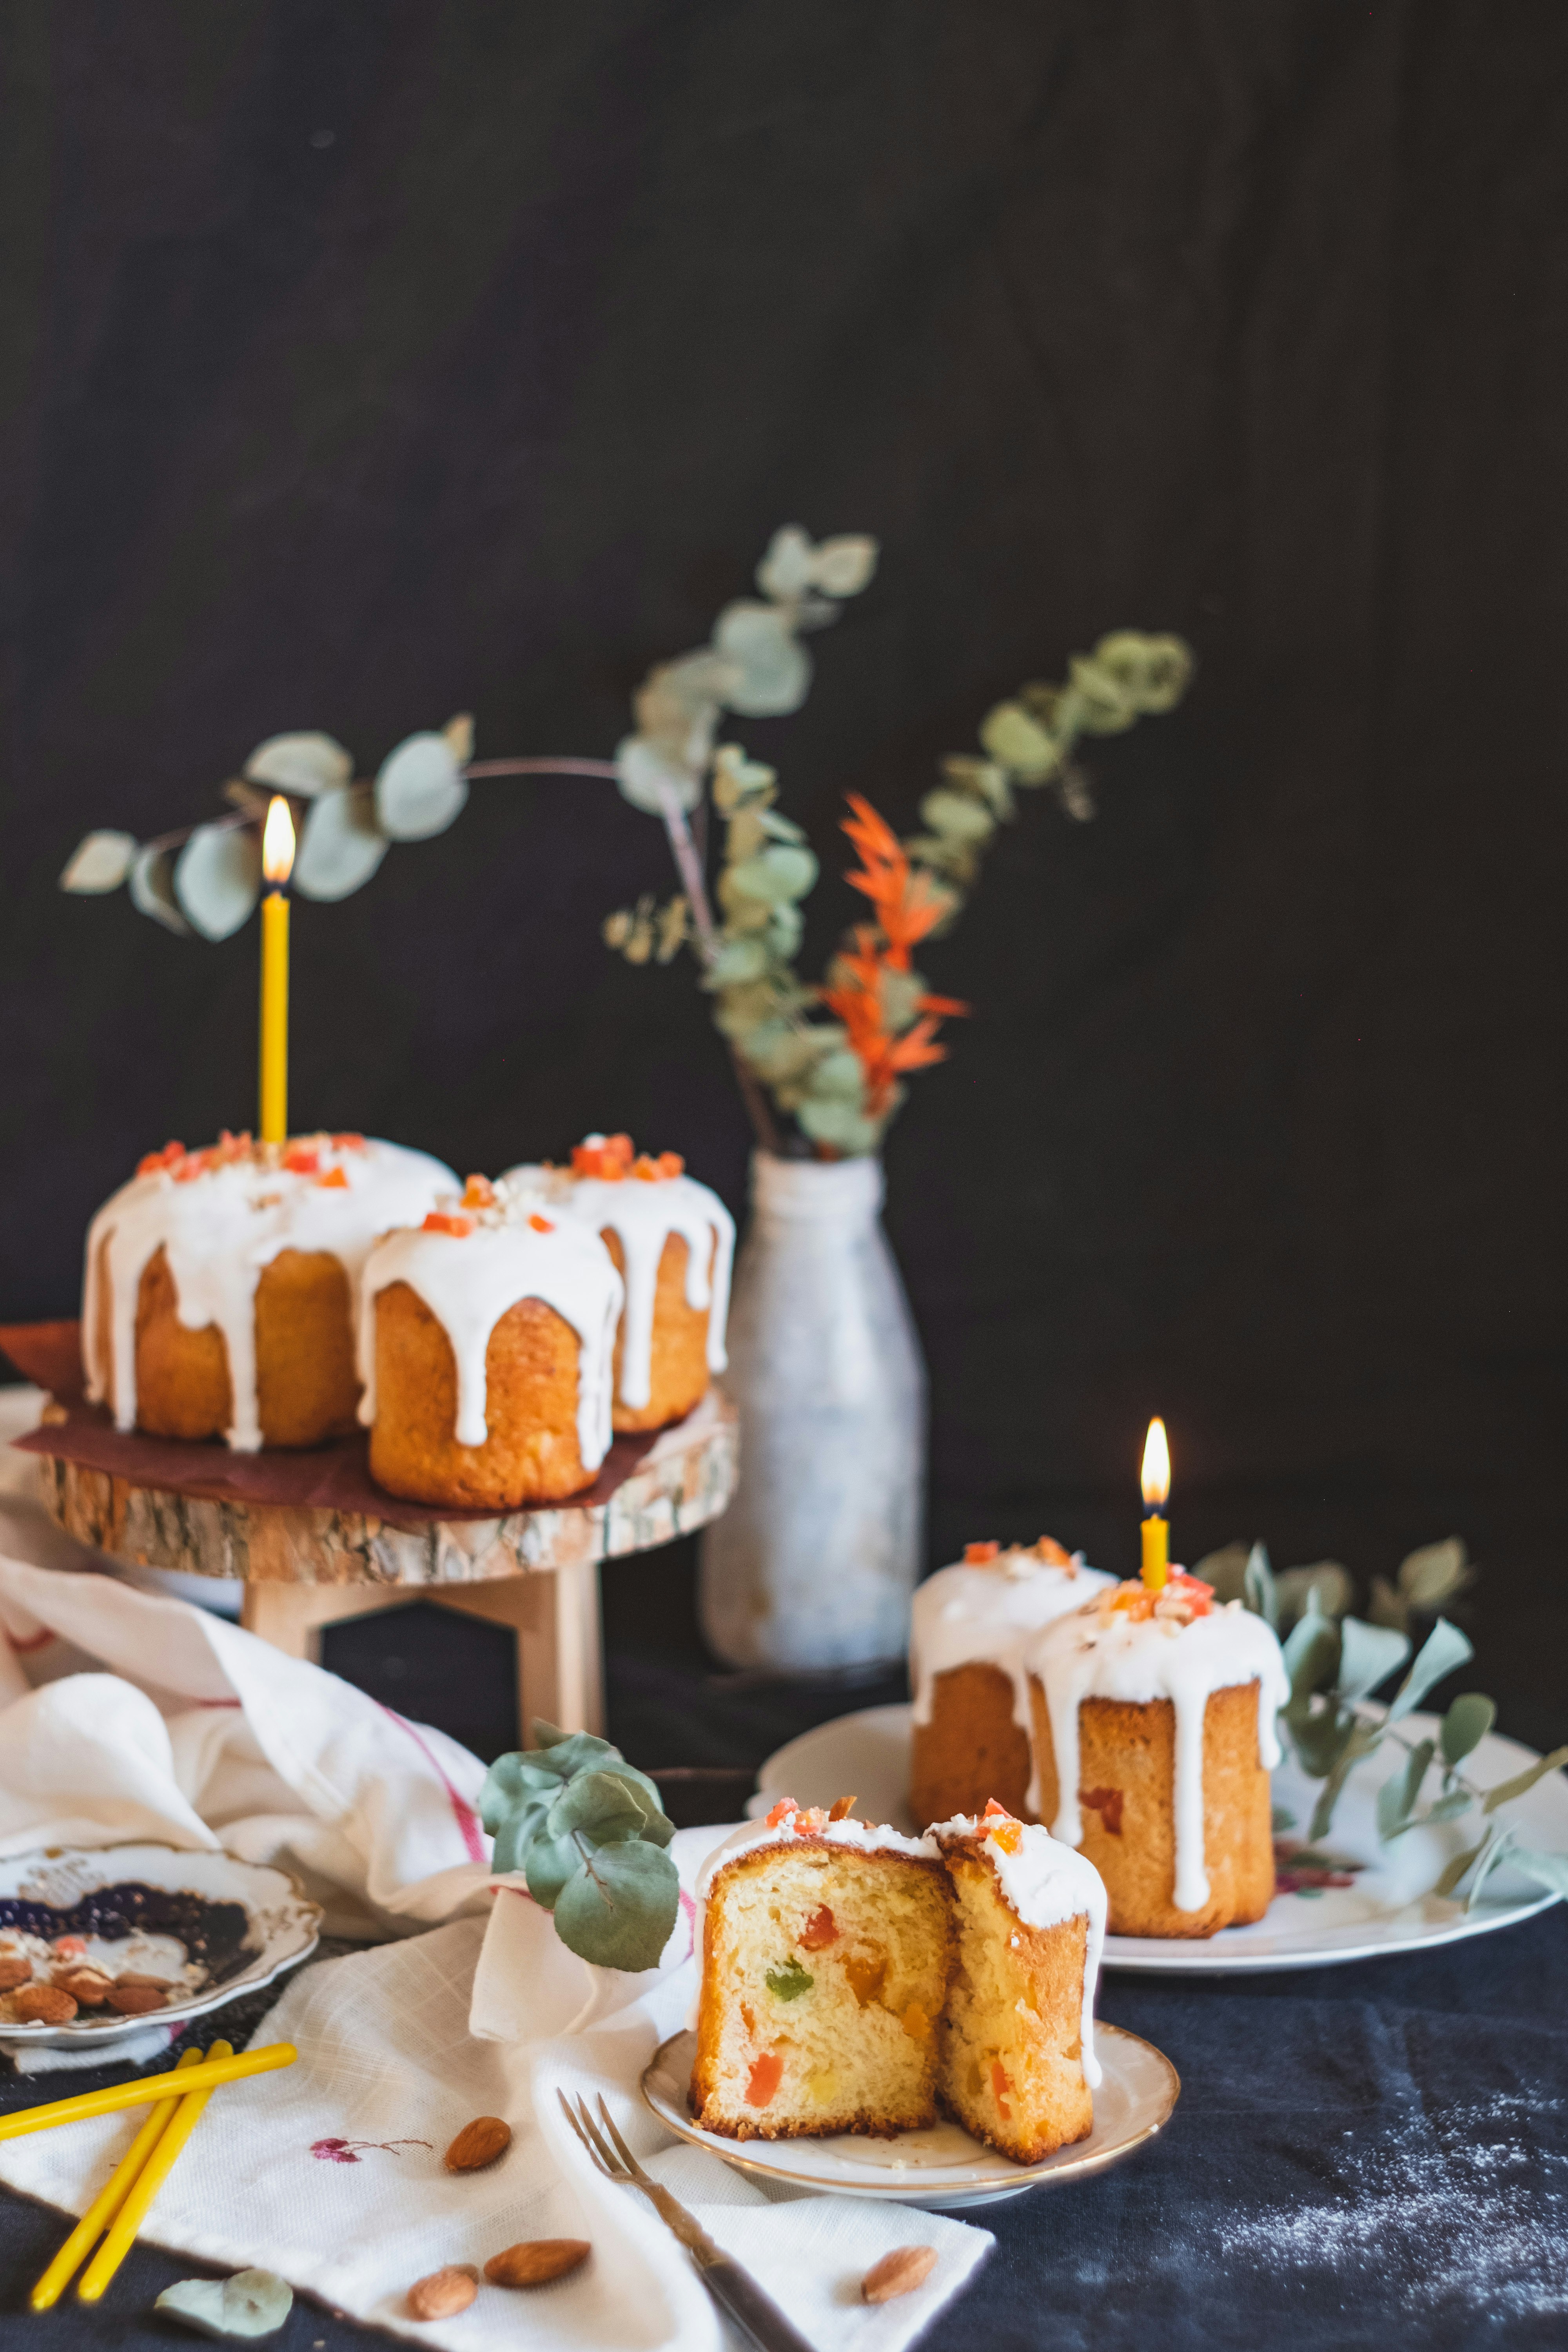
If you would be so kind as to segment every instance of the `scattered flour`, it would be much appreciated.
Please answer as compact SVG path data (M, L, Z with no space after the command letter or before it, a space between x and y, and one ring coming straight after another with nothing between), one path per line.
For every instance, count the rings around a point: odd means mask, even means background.
M1568 2312L1568 2153L1541 2147L1540 2127L1563 2103L1499 2093L1484 2103L1412 2114L1403 2128L1346 2151L1335 2166L1344 2201L1266 2210L1221 2227L1221 2246L1226 2260L1346 2279L1373 2272L1411 2314L1457 2305L1521 2317Z

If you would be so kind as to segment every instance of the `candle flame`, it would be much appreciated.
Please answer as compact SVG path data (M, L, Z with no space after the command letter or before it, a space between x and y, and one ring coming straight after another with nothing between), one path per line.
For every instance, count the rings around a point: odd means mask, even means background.
M280 887L289 880L294 862L296 846L295 833L288 803L284 798L275 795L270 802L263 833L262 861L265 878L270 884Z
M1156 1417L1150 1422L1142 1459L1142 1492L1146 1506L1157 1509L1166 1503L1170 1488L1170 1464L1166 1433L1163 1419Z

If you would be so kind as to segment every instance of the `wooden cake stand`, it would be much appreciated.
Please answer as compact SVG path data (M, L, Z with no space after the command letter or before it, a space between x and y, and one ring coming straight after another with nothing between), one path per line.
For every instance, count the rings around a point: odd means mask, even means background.
M130 1565L243 1581L242 1624L286 1654L317 1663L326 1625L417 1597L510 1626L517 1635L520 1737L538 1716L569 1730L603 1727L603 1679L597 1562L657 1547L716 1517L732 1498L738 1473L738 1412L716 1390L683 1422L649 1436L616 1439L595 1485L566 1504L500 1515L455 1512L436 1520L380 1490L369 1477L363 1435L308 1452L235 1454L224 1448L120 1433L83 1398L77 1323L0 1328L0 1349L51 1396L41 1427L16 1443L39 1455L44 1500L55 1520L73 1537Z

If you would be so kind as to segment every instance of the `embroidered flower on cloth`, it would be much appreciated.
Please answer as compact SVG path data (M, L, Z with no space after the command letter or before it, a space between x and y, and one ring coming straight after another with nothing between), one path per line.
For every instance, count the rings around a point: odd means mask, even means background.
M407 2138L382 2143L346 2139L333 2137L321 2138L310 2144L310 2153L315 2159L353 2164L362 2160L356 2150L373 2148L396 2153L405 2146L415 2145L428 2148L432 2144L425 2140Z

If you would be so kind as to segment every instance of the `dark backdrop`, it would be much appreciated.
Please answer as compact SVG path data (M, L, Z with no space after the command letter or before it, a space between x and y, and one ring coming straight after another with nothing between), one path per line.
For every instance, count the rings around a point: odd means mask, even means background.
M1180 713L1092 750L1101 814L1081 828L1036 801L998 844L972 912L927 969L975 1007L945 1066L920 1079L889 1150L889 1217L933 1372L932 1559L971 1535L1056 1533L1120 1569L1134 1559L1136 1452L1151 1410L1172 1424L1179 1552L1262 1533L1280 1563L1337 1554L1362 1576L1456 1528L1484 1565L1477 1633L1510 1728L1544 1737L1562 1641L1565 1294L1561 1152L1568 19L1557 0L1254 5L1254 0L595 0L595 5L71 5L4 9L3 333L5 1182L0 1309L15 1318L70 1311L85 1219L149 1145L252 1117L256 929L218 948L172 939L115 900L62 899L54 878L90 824L149 834L195 816L265 733L324 726L372 767L403 734L471 708L482 751L608 753L645 667L700 639L780 521L880 537L880 576L829 637L804 713L741 728L826 856L808 961L852 913L832 832L847 788L908 826L940 752L966 746L989 703L1115 625L1182 630L1202 666ZM605 1125L677 1149L741 1206L747 1134L690 970L628 971L598 940L605 911L668 878L659 831L597 783L485 784L450 834L393 855L359 898L296 912L295 1121L365 1128L489 1170Z

